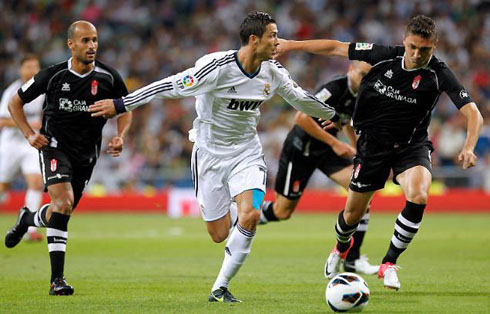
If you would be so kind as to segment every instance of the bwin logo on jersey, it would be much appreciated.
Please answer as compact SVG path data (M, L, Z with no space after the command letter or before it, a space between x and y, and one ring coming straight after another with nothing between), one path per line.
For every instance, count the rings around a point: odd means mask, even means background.
M240 101L232 98L227 108L233 110L248 111L252 111L259 107L262 103L264 101L254 101L248 100Z

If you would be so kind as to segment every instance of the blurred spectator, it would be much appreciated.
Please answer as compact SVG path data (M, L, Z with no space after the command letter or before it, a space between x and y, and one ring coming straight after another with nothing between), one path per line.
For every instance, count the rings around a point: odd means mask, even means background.
M126 79L130 91L193 65L198 56L214 51L239 48L238 23L248 12L257 9L269 12L278 22L279 36L287 38L330 38L346 41L363 41L394 44L401 43L405 26L409 18L417 14L427 14L436 19L440 37L436 54L448 63L476 101L486 121L485 133L478 145L478 154L489 183L490 153L488 138L490 105L490 1L486 0L381 0L361 1L331 0L216 0L196 1L122 0L50 1L21 0L0 2L0 92L16 78L16 63L28 51L37 53L44 64L52 64L68 58L65 29L75 20L84 19L92 22L98 27L100 40L99 59L115 66ZM109 191L128 190L143 190L148 184L160 188L172 185L191 186L189 164L191 145L187 139L187 133L195 116L192 99L171 101L154 101L153 105L136 110L133 125L122 157L112 161L102 155L94 181ZM348 63L339 59L295 53L279 58L303 87L313 90L334 76L345 72ZM275 166L285 134L291 123L292 110L275 99L261 106L262 114L261 129L268 131L263 135L266 156L269 166L269 182L274 182ZM432 136L439 150L439 157L435 156L434 164L444 166L454 164L454 155L463 132L455 117L457 110L447 97L441 97L432 118L442 122ZM113 134L107 129L104 134ZM484 186L482 179L478 186Z

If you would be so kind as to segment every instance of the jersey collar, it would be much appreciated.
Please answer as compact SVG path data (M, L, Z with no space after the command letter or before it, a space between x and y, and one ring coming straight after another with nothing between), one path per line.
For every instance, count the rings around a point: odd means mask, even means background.
M239 68L242 72L245 75L249 78L251 79L258 75L261 69L261 64L259 67L254 73L251 73L251 74L246 71L245 70L242 66L239 60L238 55L237 56L238 51L235 51L234 56L236 62Z
M75 75L81 78L83 78L87 76L93 71L94 71L95 67L95 61L93 62L94 64L93 69L88 72L84 74L81 74L71 69L72 67L72 56L68 61L68 70Z
M428 64L429 64L433 56L432 54L426 64L423 65L419 67L411 69L406 69L404 65L405 55L403 55L401 62L401 68L406 71L408 72L415 71L420 69L424 69L428 68Z

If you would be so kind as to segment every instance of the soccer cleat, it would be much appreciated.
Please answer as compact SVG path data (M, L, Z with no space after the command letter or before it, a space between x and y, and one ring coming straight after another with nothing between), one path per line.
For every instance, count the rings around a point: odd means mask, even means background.
M366 255L361 255L360 258L353 261L347 261L347 259L344 263L344 270L347 272L352 272L364 274L369 275L376 274L379 270L380 267L376 265L371 265L368 261L368 259Z
M8 248L12 248L16 246L21 240L24 235L27 231L28 230L28 226L24 223L23 218L24 218L26 214L30 213L30 210L26 207L22 207L19 212L17 221L15 226L8 231L5 237L5 246Z
M341 252L337 249L337 245L336 243L330 254L326 262L324 269L324 274L326 278L330 279L337 275L339 273L341 264L345 259L354 242L353 236L352 238L351 236L350 244L348 248L345 252Z
M51 284L50 290L49 291L49 295L71 295L74 293L74 289L71 285L67 284L67 283L64 277L57 277Z
M229 292L229 290L225 287L221 287L211 292L208 298L209 303L210 302L215 302L234 303L239 303L242 301L237 299Z
M386 288L398 290L400 289L401 285L397 275L397 271L401 268L393 263L387 262L380 266L378 273L378 277L379 279L384 278L384 285Z

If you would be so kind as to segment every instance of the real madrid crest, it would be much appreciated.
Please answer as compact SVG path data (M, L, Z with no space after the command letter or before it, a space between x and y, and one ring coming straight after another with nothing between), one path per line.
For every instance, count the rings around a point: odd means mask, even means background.
M264 86L263 95L266 96L266 97L270 95L270 91L271 87L269 83L266 83Z

